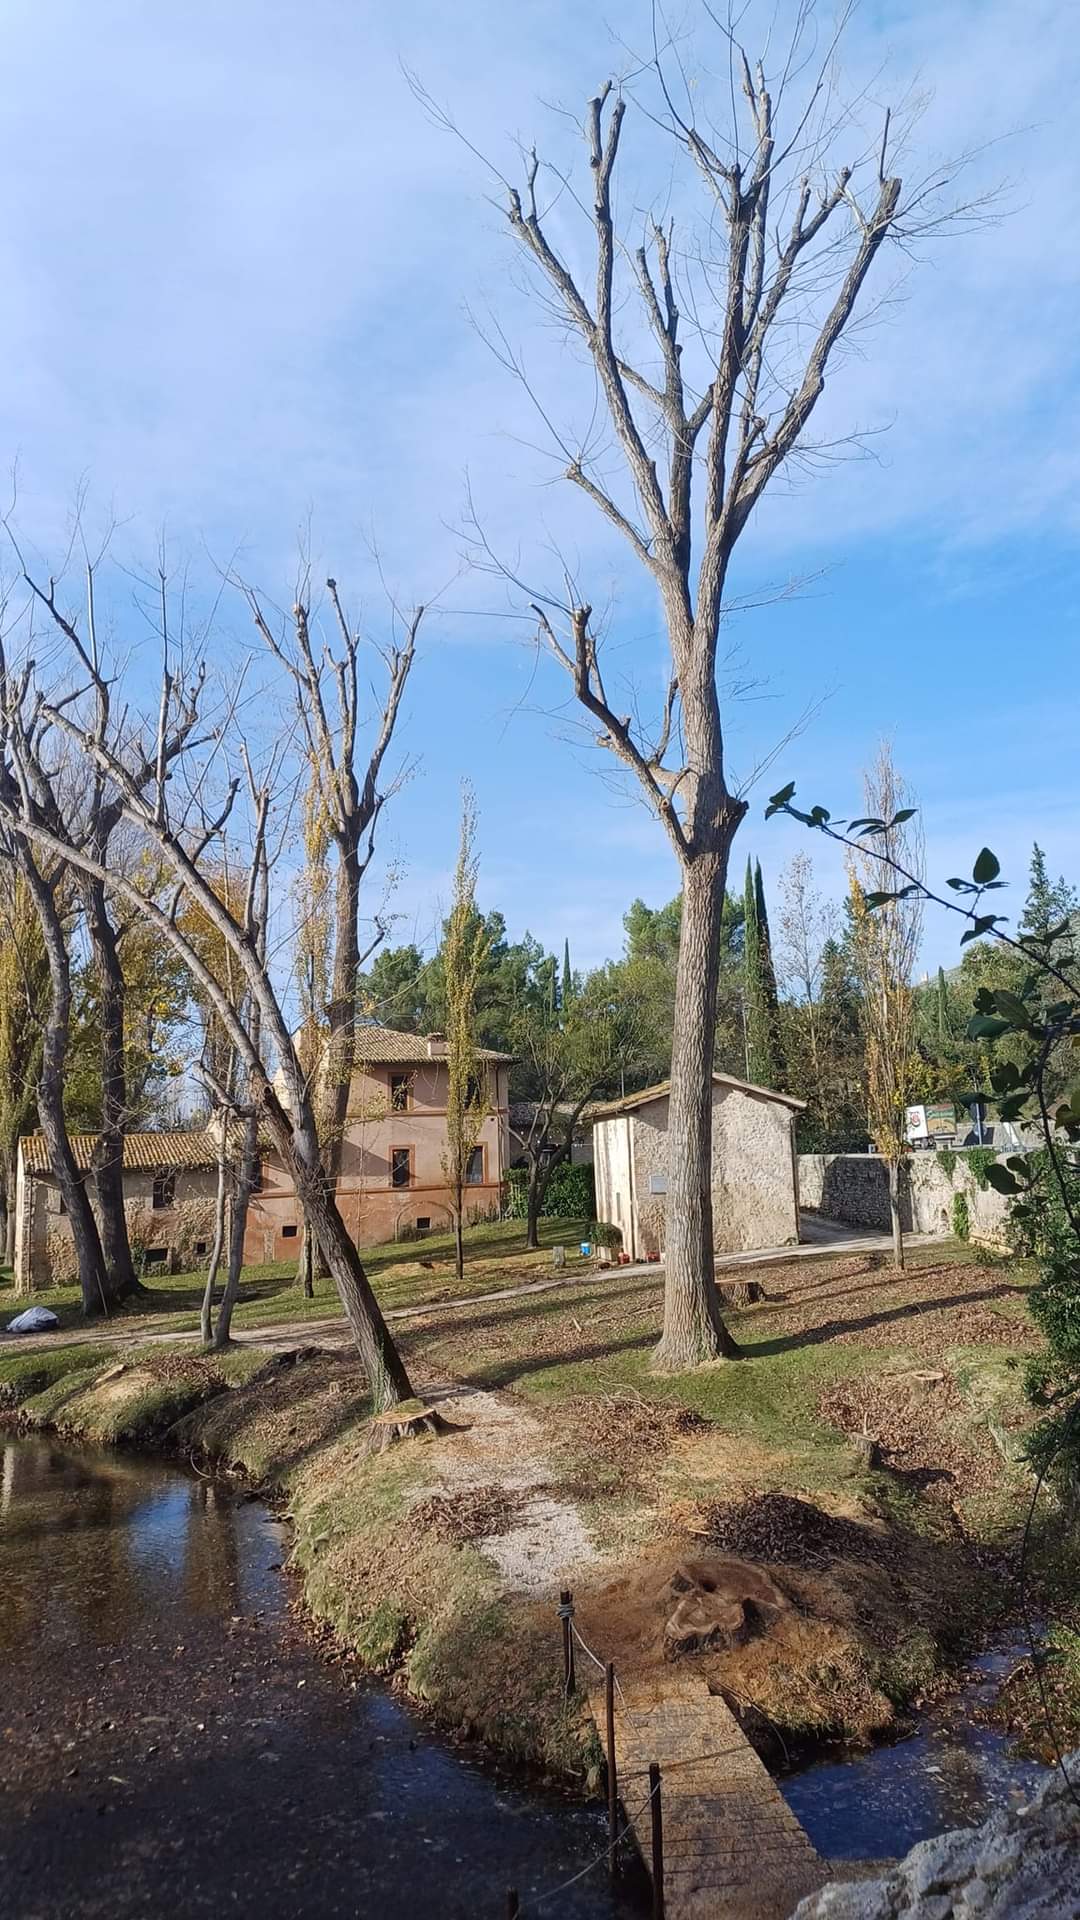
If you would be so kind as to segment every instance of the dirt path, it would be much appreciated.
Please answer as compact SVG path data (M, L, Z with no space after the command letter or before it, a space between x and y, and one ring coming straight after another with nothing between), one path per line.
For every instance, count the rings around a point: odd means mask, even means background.
M889 1235L870 1233L812 1215L805 1222L806 1240L797 1246L748 1251L722 1256L716 1260L716 1273L836 1256L836 1252L887 1251L891 1246ZM10 1335L0 1331L0 1352L104 1341L124 1347L179 1341L198 1342L198 1329L175 1330L153 1318L148 1324L126 1320L37 1335ZM235 1343L259 1345L274 1351L289 1351L308 1344L334 1351L348 1345L348 1328L343 1316L330 1316L235 1329ZM581 1285L591 1276L581 1270L449 1300L436 1300L383 1309L388 1323L425 1316L453 1315L480 1306ZM613 1273L626 1280L663 1273L662 1263L648 1261L614 1269L597 1269L597 1273ZM919 1247L948 1237L942 1235L908 1235L908 1244Z

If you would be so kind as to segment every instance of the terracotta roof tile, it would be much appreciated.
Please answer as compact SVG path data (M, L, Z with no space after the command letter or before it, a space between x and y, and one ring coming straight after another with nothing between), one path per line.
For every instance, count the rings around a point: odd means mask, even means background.
M394 1064L417 1065L445 1055L431 1055L427 1036L400 1032L372 1023L360 1022L356 1028L356 1060L369 1064ZM509 1062L513 1056L484 1048L476 1048L477 1058L495 1062Z
M616 1100L598 1104L587 1110L586 1119L595 1122L633 1110L652 1101L667 1097L670 1091L670 1080L666 1080ZM792 1095L762 1087L720 1072L713 1072L713 1084L729 1087L763 1099L784 1105L795 1111L803 1111L808 1103Z
M201 1168L216 1165L217 1147L213 1134L205 1131L134 1132L124 1138L124 1169L156 1172L161 1170ZM31 1173L46 1173L51 1169L45 1136L39 1133L22 1137L20 1144L24 1165ZM77 1166L81 1172L90 1169L99 1137L95 1134L73 1134L70 1139Z

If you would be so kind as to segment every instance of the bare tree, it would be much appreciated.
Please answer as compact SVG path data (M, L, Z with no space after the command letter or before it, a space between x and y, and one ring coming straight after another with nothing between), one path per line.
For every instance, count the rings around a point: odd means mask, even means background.
M799 851L780 875L781 904L777 958L780 983L796 1005L805 1037L805 1057L812 1104L827 1136L832 1125L831 1086L826 1067L827 1037L823 1031L821 1004L827 949L836 938L839 917L834 903L824 898L814 883L812 862L807 854Z
M246 924L217 893L200 864L205 850L224 833L242 785L234 774L215 813L207 802L208 785L228 730L224 719L192 736L193 718L199 711L204 676L180 677L167 660L162 672L157 722L149 728L125 709L117 720L102 699L101 674L75 640L84 683L75 693L56 703L32 691L32 668L24 666L13 691L5 673L4 717L29 703L37 731L28 742L25 728L9 729L4 743L14 767L0 788L0 821L21 845L111 886L177 953L217 1016L247 1075L259 1115L293 1180L306 1222L334 1279L366 1372L375 1410L390 1410L413 1396L406 1369L389 1334L365 1271L325 1179L309 1087L268 962ZM87 777L99 769L121 797L123 814L174 880L174 910L162 905L137 874L107 870L64 818L21 803L36 776L34 755L46 733L71 741ZM245 1021L178 921L180 902L197 909L231 952L261 1022L259 1034ZM257 786L251 813L252 871L264 861L273 796L265 783ZM260 1050L264 1038L276 1058L283 1085L280 1095ZM189 767L178 799L174 764L183 753Z
M235 1045L228 1044L222 1078L215 1077L210 1057L204 1056L202 1071L219 1127L215 1226L201 1316L202 1339L220 1352L231 1344L231 1320L239 1293L250 1201L257 1183L260 1165L258 1083L239 1057ZM268 931L270 859L265 834L259 834L237 918L261 966L266 964ZM246 1028L256 1055L262 1056L260 1010L246 983L237 998L232 950L226 947L221 954L229 997ZM228 1229L227 1274L215 1324L213 1317L213 1294ZM259 790L245 755L251 802L258 818L260 803ZM235 891L226 865L220 889L227 901Z
M630 1036L638 1026L630 1010L597 1003L564 990L560 1009L533 1003L523 1005L512 1029L512 1044L530 1092L527 1122L510 1132L521 1150L526 1166L526 1247L533 1250L539 1246L538 1225L551 1182L558 1169L571 1160L574 1141L586 1108L598 1091L630 1057Z
M38 918L48 967L49 993L43 1029L37 1088L38 1118L67 1217L75 1254L84 1315L90 1317L109 1312L117 1299L105 1261L99 1230L82 1172L78 1167L66 1124L63 1096L72 1006L71 968L62 892L70 877L62 841L53 841L50 857L41 857L32 830L39 825L53 827L51 791L34 777L32 760L21 778L16 777L8 747L12 710L8 704L5 673L0 665L0 811L3 854L19 872Z
M898 1269L905 1267L899 1171L908 1148L905 1121L917 1067L913 978L921 937L923 913L921 886L924 872L923 843L910 793L896 771L888 745L883 743L874 766L863 776L867 818L882 823L865 844L848 856L853 908L855 966L861 990L860 1018L864 1037L868 1120L875 1147L887 1164L894 1261ZM872 912L867 909L866 897L891 890L897 862L915 878L908 893L892 896Z
M376 827L383 808L408 772L402 767L384 783L384 768L413 661L424 607L416 607L405 623L403 641L371 648L385 672L381 690L372 689L373 738L366 766L358 767L363 720L360 668L365 642L346 617L335 578L326 582L340 647L336 656L329 643L317 648L312 636L310 602L303 592L292 609L291 633L282 625L276 631L256 592L244 589L260 636L291 678L309 780L307 851L313 872L324 873L326 848L332 846L335 857L333 926L328 1005L311 1011L326 1018L325 1046L320 1049L318 1099L324 1171L333 1190L338 1180L355 1056L358 976L386 930L377 921L374 939L362 953L360 937L361 886L374 854ZM305 1294L312 1291L312 1246L306 1232L300 1260Z
M812 73L809 46L812 5L799 7L794 39L771 76L751 60L709 7L727 74L717 103L685 74L685 45L652 48L625 84L606 83L587 106L582 128L592 186L580 193L575 180L531 151L522 187L507 186L509 229L536 273L545 313L584 349L598 401L583 439L571 440L552 424L556 399L536 396L520 359L499 329L494 349L529 389L572 482L615 528L660 599L670 648L668 684L653 721L616 685L590 605L566 569L564 592L531 593L541 638L570 678L592 739L633 776L669 838L682 876L682 917L672 1053L664 1327L656 1362L676 1369L737 1351L720 1317L714 1274L711 1192L711 1117L716 972L729 852L747 802L730 784L717 679L717 653L732 558L757 504L784 468L826 456L806 435L831 366L883 245L932 231L945 219L936 195L949 176L923 180L906 198L892 163L901 126L887 113L870 139L859 128L866 100L847 108L830 82L835 42ZM643 188L636 177L618 207L616 188L628 126L652 141L659 193L671 203L681 155L699 193L688 224L640 213ZM476 520L479 559L526 585L494 552ZM591 285L576 269L591 254ZM655 152L658 129L670 150Z

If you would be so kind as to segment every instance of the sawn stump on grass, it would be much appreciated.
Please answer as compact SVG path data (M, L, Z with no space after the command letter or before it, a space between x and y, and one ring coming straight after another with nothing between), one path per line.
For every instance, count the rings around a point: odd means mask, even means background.
M466 1430L460 1424L448 1421L434 1407L414 1397L395 1405L372 1417L369 1423L369 1446L373 1453L382 1452L399 1440L422 1435L434 1435Z

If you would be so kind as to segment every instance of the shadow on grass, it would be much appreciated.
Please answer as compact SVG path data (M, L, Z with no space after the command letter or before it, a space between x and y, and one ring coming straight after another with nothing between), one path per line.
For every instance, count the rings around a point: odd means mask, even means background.
M825 1343L838 1336L889 1326L917 1318L926 1313L940 1312L977 1304L984 1304L1010 1295L1015 1289L1003 1285L946 1295L937 1295L858 1317L833 1319L810 1328L753 1342L746 1350L754 1355L778 1354Z

